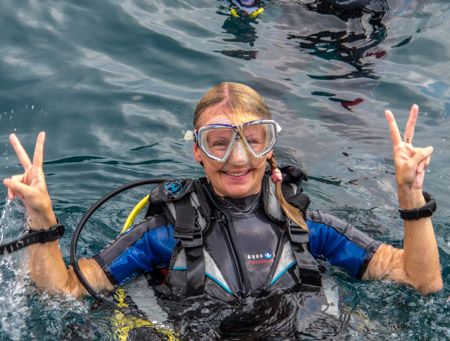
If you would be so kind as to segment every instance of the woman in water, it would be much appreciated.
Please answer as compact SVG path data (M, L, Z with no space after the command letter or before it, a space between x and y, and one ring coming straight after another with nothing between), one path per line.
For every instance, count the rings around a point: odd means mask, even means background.
M297 288L302 291L321 292L320 273L315 259L323 259L334 265L342 267L355 277L365 279L387 279L412 286L424 295L441 290L442 282L437 245L431 218L434 200L422 191L425 171L430 161L433 147L419 148L412 145L418 107L413 104L402 139L393 115L388 109L385 113L392 139L400 212L404 222L404 248L400 249L378 242L335 217L316 211L307 210L310 199L295 184L301 181L302 173L294 167L277 168L273 150L280 127L272 118L268 108L258 93L247 86L235 83L221 83L208 91L197 105L194 116L194 131L186 137L194 139L193 150L194 158L204 169L206 177L201 179L168 182L155 188L150 195L150 206L145 220L120 236L94 258L79 260L79 266L86 279L95 290L110 290L140 273L151 273L164 278L162 286L178 299L204 294L226 302L236 302L246 297L267 295L274 291ZM9 139L25 172L4 180L10 199L18 197L24 201L32 230L52 229L57 223L45 182L43 163L45 132L38 135L32 162L14 133ZM28 246L30 274L37 286L50 292L80 297L87 293L72 269L65 266L57 240ZM269 164L271 176L266 170Z

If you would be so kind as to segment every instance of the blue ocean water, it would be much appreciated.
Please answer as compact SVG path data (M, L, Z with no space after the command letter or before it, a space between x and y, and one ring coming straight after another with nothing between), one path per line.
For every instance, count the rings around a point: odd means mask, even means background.
M194 105L206 90L221 81L235 81L251 85L265 97L275 118L284 127L276 151L280 163L299 163L311 177L304 190L312 196L312 206L336 214L382 241L401 246L402 226L396 210L396 197L390 140L383 112L387 107L395 113L400 126L404 126L411 103L418 103L421 111L415 137L415 145L434 145L435 151L426 178L426 189L436 197L439 208L434 219L446 289L438 294L424 298L407 288L383 282L357 282L332 267L329 272L341 302L341 317L350 325L340 333L343 338L357 338L368 333L375 339L449 339L450 225L449 195L450 59L450 5L447 1L404 0L370 1L362 8L346 8L323 0L265 1L266 10L260 18L251 22L230 17L228 0L157 0L93 1L3 0L0 7L0 179L21 171L8 142L8 135L15 131L31 153L38 130L47 132L45 173L56 213L68 230L60 244L67 260L71 233L84 212L99 196L124 183L144 178L197 177L203 173L191 157L191 144L183 142L184 131L191 128ZM109 320L102 315L90 312L90 300L77 301L40 294L29 281L22 261L24 252L0 259L0 339L59 338L72 334L81 323L86 338L108 338ZM91 256L114 238L129 210L146 191L142 189L127 194L100 211L81 238L79 254ZM23 208L19 202L7 202L4 188L0 224L2 242L19 235L24 223Z

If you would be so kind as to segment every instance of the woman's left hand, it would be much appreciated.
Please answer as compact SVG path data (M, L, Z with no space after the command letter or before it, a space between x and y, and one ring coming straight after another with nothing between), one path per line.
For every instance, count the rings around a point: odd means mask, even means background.
M419 110L418 106L414 104L411 108L409 118L406 125L403 137L402 138L393 114L389 109L384 112L389 125L390 133L393 146L393 152L398 190L416 191L417 190L422 191L425 173L426 169L430 163L433 147L429 146L424 148L413 147L412 143Z
M403 221L404 229L403 249L398 249L386 244L382 245L371 259L364 277L377 279L388 278L397 282L410 284L424 295L442 290L443 284L440 267L439 254L431 217L422 217L424 218ZM417 105L412 105L402 139L393 115L391 111L386 110L385 114L389 125L393 148L399 204L400 208L409 210L422 208L426 203L422 191L425 171L430 162L433 150L431 146L423 148L413 147L412 142L419 109Z

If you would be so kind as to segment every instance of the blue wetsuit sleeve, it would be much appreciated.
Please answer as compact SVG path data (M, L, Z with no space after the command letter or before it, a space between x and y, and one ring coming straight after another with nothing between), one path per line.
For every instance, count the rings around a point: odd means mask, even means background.
M157 268L168 268L173 250L176 244L172 225L168 224L165 218L157 216L148 218L117 238L107 247L94 257L114 285L121 284L141 273L151 272Z
M307 223L310 231L309 236L309 248L312 255L316 258L324 259L333 265L342 267L355 277L361 278L365 271L373 255L381 244L381 242L375 240L351 225L331 215L321 213L320 211L308 211Z

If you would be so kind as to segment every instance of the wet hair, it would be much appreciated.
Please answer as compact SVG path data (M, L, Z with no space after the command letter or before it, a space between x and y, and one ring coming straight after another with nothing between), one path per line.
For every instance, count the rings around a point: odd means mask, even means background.
M282 209L284 213L290 220L294 222L302 229L309 232L309 229L304 218L302 213L299 209L287 202L282 193L281 181L275 182L276 188L276 195ZM274 153L273 153L271 158L268 161L272 172L278 168Z
M272 117L268 107L261 96L254 90L248 86L239 83L225 82L217 85L210 89L201 99L197 105L194 113L193 124L195 128L197 128L198 122L202 114L206 111L212 113L223 114L229 116L232 122L236 122L240 118L244 118L247 116L254 115L262 119L271 119Z
M261 96L253 89L243 84L228 82L223 82L210 89L201 99L197 105L194 112L193 123L194 127L198 129L198 123L202 114L206 112L210 113L223 114L230 117L232 122L244 121L248 116L256 116L261 119L272 119L271 112ZM286 201L282 193L281 186L281 182L276 182L276 195L283 211L287 218L294 222L304 230L308 231L307 225L301 211ZM268 161L272 171L278 168L274 154Z

